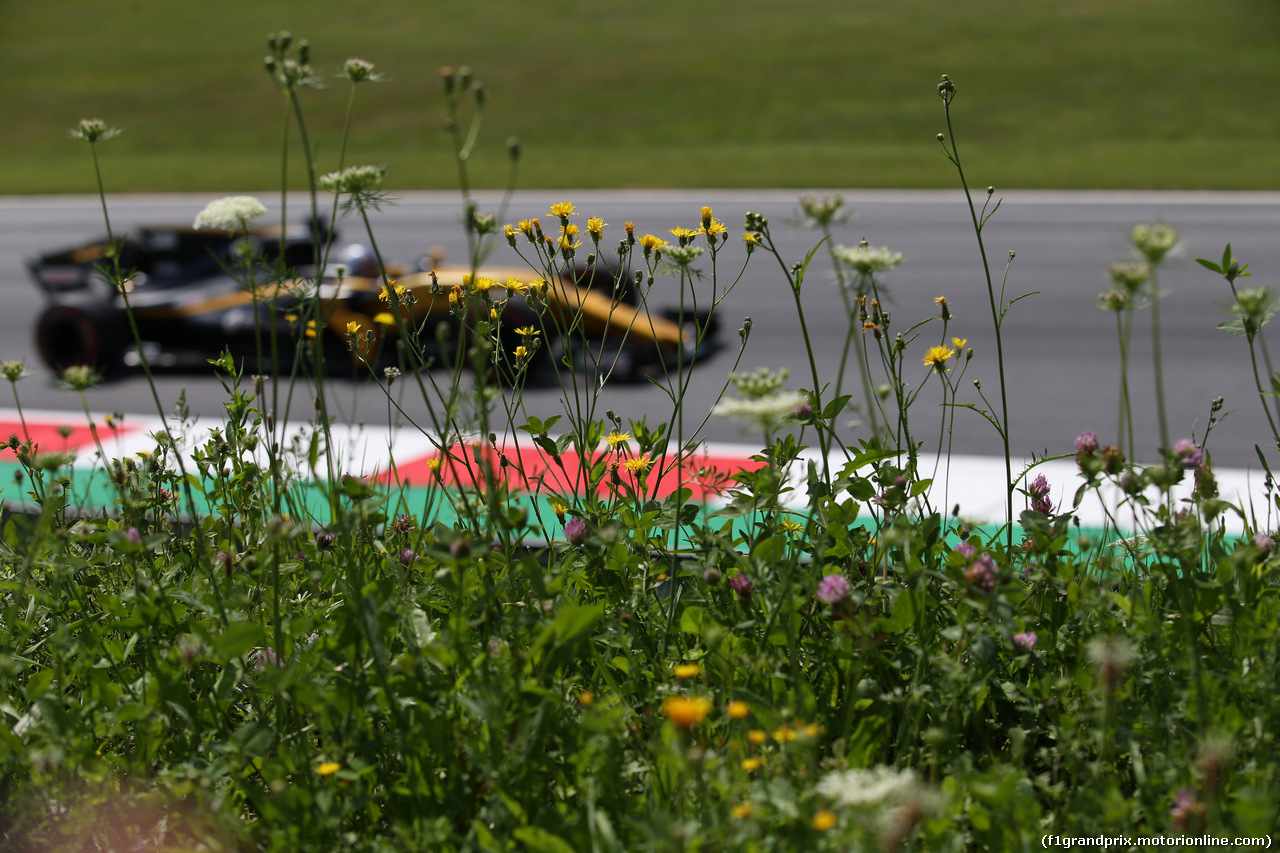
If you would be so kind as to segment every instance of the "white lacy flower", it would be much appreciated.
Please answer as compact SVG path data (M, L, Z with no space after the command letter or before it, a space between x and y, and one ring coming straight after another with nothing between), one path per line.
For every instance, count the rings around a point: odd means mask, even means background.
M754 399L740 398L726 398L716 405L713 411L717 416L732 417L759 423L776 423L788 415L794 414L797 408L808 401L807 397L797 392L787 391Z
M875 805L888 800L895 800L917 788L915 776L912 770L897 770L886 765L873 768L836 771L828 774L816 785L817 792L830 799L847 806Z
M865 240L856 247L837 246L833 251L836 258L850 267L860 274L869 275L895 267L901 263L904 255L900 252L895 252L884 246L877 247L869 246Z
M246 229L252 221L266 214L267 210L259 200L251 196L231 196L211 202L197 215L193 227L197 229L210 228L231 231Z
M340 171L328 173L319 178L319 185L336 194L362 194L373 193L380 189L388 168L384 166L365 165L348 167Z

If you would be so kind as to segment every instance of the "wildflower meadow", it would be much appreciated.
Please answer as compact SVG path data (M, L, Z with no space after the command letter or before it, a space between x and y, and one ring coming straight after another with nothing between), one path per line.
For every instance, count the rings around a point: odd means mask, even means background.
M1257 438L1265 499L1233 504L1214 478L1211 436L1222 402L1199 435L1167 418L1160 348L1160 270L1179 242L1167 224L1139 224L1100 304L1117 318L1116 423L1096 424L1053 458L1074 461L1076 482L1058 483L1011 454L1002 328L1035 309L982 239L1000 196L968 184L958 83L924 84L946 129L936 142L965 194L988 297L982 331L956 336L947 299L889 301L889 272L904 259L890 247L838 243L844 205L837 196L799 199L800 218L818 234L807 257L785 257L774 244L775 223L754 212L731 226L705 205L661 235L605 221L566 198L537 219L511 221L472 198L469 167L485 118L486 90L468 68L442 69L439 106L459 179L467 272L454 284L433 268L397 271L380 253L369 213L386 203L394 165L362 164L345 131L382 68L353 58L334 74L313 67L305 40L273 34L265 71L287 114L282 150L306 161L308 207L272 224L260 199L234 195L191 213L195 230L229 237L224 269L252 296L255 347L210 359L226 390L226 417L214 430L196 429L181 400L154 399L157 427L149 451L120 459L92 427L92 472L26 434L9 437L29 500L4 517L0 564L0 847L10 850L453 850L520 851L1029 850L1061 837L1228 837L1267 847L1280 816L1277 494L1269 472L1280 441L1280 383L1265 342L1276 299L1231 252L1201 262L1206 280L1234 299L1221 328L1235 337L1273 431ZM323 381L336 356L387 400L387 424L431 445L422 470L351 474ZM960 410L983 419L1004 444L1003 516L984 526L955 509L936 482L949 463L948 425ZM809 371L744 370L753 325L732 314L734 285L748 264L773 270L782 303L797 312ZM339 220L371 246L374 323L338 314L352 271L331 254ZM758 429L759 452L744 469L717 473L704 464L702 431L711 417L734 417ZM136 320L138 293L102 193L108 244L96 273L113 287L146 377L152 373ZM659 421L600 408L600 390L636 365L671 401ZM830 275L848 328L842 341L812 341L799 293ZM717 400L686 394L705 349L720 324L733 360ZM1137 460L1130 388L1155 383L1162 453ZM85 118L71 131L102 188L114 126ZM309 132L308 98L346 97L347 125L335 141ZM1127 364L1135 325L1151 323L1156 373L1139 376ZM677 299L675 344L665 346L648 305L656 291ZM60 379L82 401L104 365L67 365ZM561 389L560 411L531 411L522 394L534 382ZM997 365L995 388L964 379L974 358ZM284 238L303 216L308 258L289 257ZM1100 531L1080 528L1077 511L1096 500L1108 520ZM840 347L837 375L819 375L816 347ZM2 364L19 411L27 364ZM303 432L281 414L294 399L308 403ZM521 145L506 148L513 183ZM90 480L101 506L83 510ZM925 388L944 405L916 405Z

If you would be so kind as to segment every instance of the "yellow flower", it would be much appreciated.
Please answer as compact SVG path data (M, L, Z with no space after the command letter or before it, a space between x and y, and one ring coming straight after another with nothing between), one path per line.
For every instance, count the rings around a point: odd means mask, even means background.
M594 701L594 695L592 691L588 690L584 690L580 693L579 700L581 705L586 706L592 705Z
M713 208L710 206L702 206L700 211L702 224L704 228L709 226L713 219Z
M296 313L289 313L285 315L286 321L292 324L297 322L299 318Z
M534 327L529 326L527 327L522 327L515 330L517 334L526 337L536 336L540 334L540 331Z
M570 202L554 203L550 207L550 215L558 217L563 220L570 215L576 215L577 212L573 203Z
M711 702L701 697L689 697L674 695L664 700L662 708L664 714L676 727L687 730L703 722L713 707Z
M395 319L389 312L380 312L374 316L373 321L380 325L390 326L395 325Z
M361 327L360 323L355 321L351 321L346 324L346 331L349 337L358 333Z
M442 466L442 460L439 456L426 460L427 467L434 472L439 472Z
M670 229L670 233L682 241L691 239L700 232L697 231L680 227Z
M744 802L733 807L731 811L732 816L737 819L743 819L749 817L754 813L755 809L754 805L748 802Z
M651 234L647 234L640 238L639 242L646 253L656 250L660 250L664 248L668 245L667 241L661 239Z
M341 765L337 762L324 762L317 766L316 771L319 775L324 776L332 775L341 769Z
M394 280L389 280L389 286L384 286L381 291L379 296L380 300L390 303L392 299L392 289L398 301L403 300L407 295L407 287L404 285L397 285Z
M675 666L673 671L676 677L680 679L692 678L698 675L701 671L699 665L695 664L681 664Z
M760 244L759 238L754 233L743 233L742 237L745 243L750 247L753 247Z
M497 306L490 308L490 316L492 321L497 321L499 317L499 311Z
M795 522L789 521L782 521L777 526L778 531L791 534L801 534L804 530L804 526Z
M838 819L834 813L826 809L820 809L814 816L812 820L812 825L815 829L825 832L835 827L838 823Z
M589 217L587 224L587 229L592 236L594 240L599 241L602 235L602 230L607 224L599 217Z
M516 231L516 227L508 223L504 225L504 232L505 236L509 239L514 239Z
M634 224L631 220L624 223L624 229L627 234L629 238L633 237L634 228Z
M750 712L750 707L746 702L740 701L731 701L727 706L727 712L730 717L734 719L741 719L746 717Z
M764 744L768 737L767 733L764 730L755 729L748 731L747 736L748 743L758 746Z
M562 226L562 234L566 237L572 237L577 235L579 231L579 227L575 224L567 223Z
M797 736L795 731L791 727L786 724L782 724L779 728L774 731L772 737L777 741L781 743L795 741Z
M763 760L758 757L744 759L741 763L742 769L749 772L753 772L760 769L763 764Z
M467 281L469 277L464 275L464 281L469 284L474 292L486 291L501 285L495 279L485 276L477 276Z
M952 344L957 352L956 358L959 359L959 354L963 351L967 342L966 338L952 337Z
M460 289L456 288L451 288L448 295L448 301L452 307L458 303L461 293Z
M516 228L532 240L534 224L529 220L525 219L518 222Z
M526 358L528 354L527 348L523 345L518 345L512 354L519 360Z
M811 723L803 727L803 731L805 735L811 738L815 738L821 735L822 729L820 725Z
M955 355L955 351L943 345L930 347L923 359L924 364L933 368L940 373L950 369L945 364L949 360Z
M563 251L568 251L575 250L581 246L581 242L573 242L569 236L562 236L559 241L559 248Z
M634 437L626 432L620 432L613 430L605 439L611 448L615 448L619 444L630 440Z
M508 291L523 294L527 292L531 285L527 283L522 282L514 277L509 276L506 281L505 286Z
M727 229L723 222L713 219L709 223L699 229L698 233L707 235L710 237L719 234L727 233Z
M559 519L563 520L565 514L569 508L567 503L558 497L549 497L548 503L553 511Z
M315 338L317 333L316 330L316 322L313 320L309 320L306 325L305 334L307 338Z
M634 473L647 471L653 464L647 453L642 456L628 459L622 464L629 472Z

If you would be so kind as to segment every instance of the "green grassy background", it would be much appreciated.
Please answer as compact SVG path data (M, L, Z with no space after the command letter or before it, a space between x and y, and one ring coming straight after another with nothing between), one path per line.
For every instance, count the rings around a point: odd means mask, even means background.
M330 77L349 55L372 60L393 79L361 88L349 162L386 162L395 188L451 187L456 180L440 127L439 66L470 64L490 92L490 113L473 170L481 185L499 186L505 175L503 144L510 134L523 139L523 187L951 187L955 178L936 148L943 113L934 87L941 71L958 82L957 131L975 181L1009 187L1280 188L1280 120L1271 95L1280 76L1280 5L1272 0L901 0L741 0L733 4L524 2L426 3L407 0L333 0L200 3L170 0L48 0L0 8L0 62L4 107L0 131L0 193L83 192L93 187L87 151L66 133L81 116L101 117L127 131L102 149L110 191L267 190L278 186L283 99L262 70L266 34L286 28L313 43L313 65ZM334 79L326 90L304 94L323 169L333 167L348 84Z

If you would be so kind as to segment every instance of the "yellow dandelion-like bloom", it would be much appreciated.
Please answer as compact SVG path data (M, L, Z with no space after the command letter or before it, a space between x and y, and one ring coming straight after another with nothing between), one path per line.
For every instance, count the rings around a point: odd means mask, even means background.
M579 696L579 703L585 707L592 705L594 701L594 693L589 690L582 690Z
M834 813L826 809L821 809L816 813L812 819L812 826L819 831L825 832L835 827L838 823L838 818Z
M451 306L458 304L461 294L460 290L457 288L451 288L448 294L448 300Z
M337 762L329 761L331 762L324 762L317 766L316 771L320 776L328 776L337 772L341 769L341 765Z
M713 219L709 223L700 228L697 233L711 236L726 233L727 229L723 222Z
M631 220L624 223L624 229L629 237L633 236L634 228L634 224Z
M390 280L389 285L382 288L379 296L379 300L390 303L392 300L392 294L393 290L397 300L404 300L408 292L406 285L397 285L394 280Z
M710 206L701 206L700 216L704 227L706 227L713 219L713 208Z
M702 697L690 697L674 695L664 700L662 707L663 713L676 727L687 730L703 722L712 709L712 705L710 701Z
M731 811L732 816L736 819L744 819L751 816L755 811L755 806L751 803L745 802L734 806Z
M562 236L559 241L559 248L563 251L575 250L581 246L581 242L573 242L569 236Z
M554 203L550 207L550 215L564 219L571 215L577 214L574 204L570 202Z
M803 733L808 737L815 738L821 735L822 729L820 725L811 723L803 727Z
M499 318L499 309L495 306L490 309L490 319L496 322Z
M524 337L530 337L539 335L540 331L534 327L529 326L515 329L516 333Z
M297 322L299 318L296 313L289 313L285 315L286 322L293 324Z
M317 334L316 327L316 322L313 320L309 320L306 325L305 334L307 338L315 338Z
M526 237L533 238L534 223L526 219L518 222L516 226L520 232L524 233Z
M514 239L516 232L516 227L509 223L504 225L504 232L505 236L509 239Z
M523 345L518 345L512 354L519 360L526 358L528 354L527 348Z
M668 242L651 234L647 234L640 238L639 243L646 252L664 249L668 244Z
M373 322L380 325L391 326L395 325L395 319L389 312L380 312L373 317Z
M569 508L567 503L558 497L549 497L548 503L553 511L559 519L563 520L564 517Z
M587 230L597 242L601 238L603 229L607 224L599 217L589 217L587 224Z
M758 746L763 745L769 737L765 731L758 729L754 729L747 732L747 739L750 744Z
M791 742L796 740L797 736L796 731L786 724L783 724L773 732L772 737L780 743Z
M743 233L742 237L744 241L749 247L759 245L760 241L757 235L752 233Z
M647 453L642 456L625 460L623 464L626 469L631 473L644 472L649 470L653 466L653 461Z
M796 535L802 533L804 530L804 526L798 523L791 521L782 521L777 526L777 530L780 532Z
M471 289L475 292L486 291L501 286L499 282L490 277L484 276L478 276L471 280Z
M741 765L742 769L749 772L753 772L759 770L763 764L763 760L758 757L752 757L742 760Z
M931 367L941 373L949 369L946 363L955 355L955 351L948 347L941 345L930 347L923 359L923 364Z
M750 708L747 702L734 700L727 704L727 712L730 717L734 719L744 719L750 712Z
M346 324L346 331L349 337L355 335L361 330L361 324L355 321L351 321Z
M671 234L681 240L691 239L699 233L701 232L681 227L670 229Z
M532 284L523 282L510 275L505 282L505 288L510 292L522 294L526 293Z
M426 460L427 467L434 472L439 472L443 463L442 457L436 457Z
M562 226L562 234L567 237L571 237L576 236L579 232L579 227L575 224L567 223Z
M967 342L967 338L952 337L952 344L957 353L956 357L959 358L959 354L963 351Z
M626 432L620 432L613 430L605 439L611 448L615 448L619 444L630 440L634 437Z
M696 677L701 671L700 665L689 663L691 664L681 664L674 667L673 672L677 678L682 679Z

